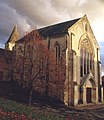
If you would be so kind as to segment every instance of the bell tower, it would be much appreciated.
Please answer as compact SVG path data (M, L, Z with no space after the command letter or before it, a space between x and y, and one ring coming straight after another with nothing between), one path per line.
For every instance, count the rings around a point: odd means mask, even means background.
M12 51L14 46L15 46L15 42L19 40L19 34L17 29L17 25L15 25L10 36L8 40L5 44L5 49L8 50Z

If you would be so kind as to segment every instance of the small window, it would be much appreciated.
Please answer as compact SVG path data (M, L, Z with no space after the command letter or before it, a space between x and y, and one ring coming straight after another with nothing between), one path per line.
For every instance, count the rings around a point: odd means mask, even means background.
M58 45L56 45L56 58L60 58L60 46Z
M54 48L55 46L55 50L56 60L57 63L60 58L60 52L61 48L60 50L60 45L56 40L55 44Z

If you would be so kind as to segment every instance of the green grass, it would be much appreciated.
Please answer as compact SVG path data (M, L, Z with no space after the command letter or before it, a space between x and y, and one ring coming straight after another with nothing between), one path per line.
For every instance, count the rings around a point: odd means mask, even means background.
M35 107L31 106L33 107L26 106L28 105L18 103L14 101L8 100L1 98L0 99L0 120L65 120L65 117L59 114L53 113L54 112L49 112L49 111L44 109L40 107Z

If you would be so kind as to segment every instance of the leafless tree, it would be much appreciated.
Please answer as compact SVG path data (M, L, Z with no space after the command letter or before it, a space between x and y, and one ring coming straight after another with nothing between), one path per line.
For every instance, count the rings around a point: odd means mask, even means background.
M65 61L63 56L62 55L57 63L56 60L55 55L52 49L48 49L46 42L46 40L45 42L36 30L36 33L34 33L30 40L26 39L24 41L22 45L20 44L19 43L17 48L16 50L16 54L17 54L14 61L15 71L18 71L20 76L20 79L17 81L25 87L29 88L30 92L29 93L29 105L31 105L32 101L32 96L35 84L38 80L44 80L45 86L44 85L45 89L44 95L48 96L49 82L53 82L56 86L58 94L61 95L60 90L62 90L64 84L65 76ZM17 76L18 78L18 75Z

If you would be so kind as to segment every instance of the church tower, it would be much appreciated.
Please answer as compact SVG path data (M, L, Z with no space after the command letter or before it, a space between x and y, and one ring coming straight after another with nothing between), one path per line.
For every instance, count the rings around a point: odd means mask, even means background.
M15 25L10 36L8 40L5 44L5 49L8 50L12 51L14 46L15 46L15 42L19 40L19 34L17 29L17 25Z

